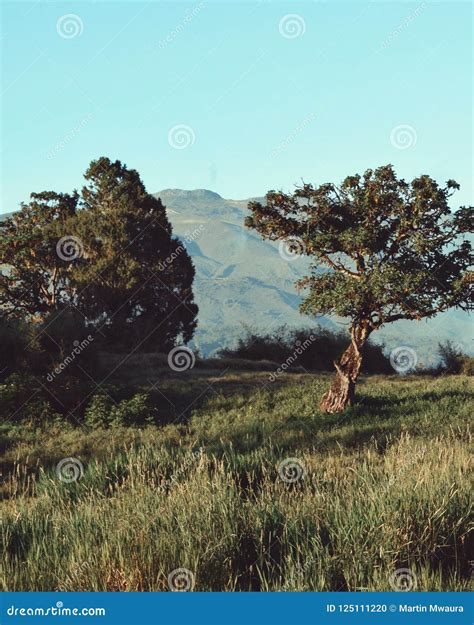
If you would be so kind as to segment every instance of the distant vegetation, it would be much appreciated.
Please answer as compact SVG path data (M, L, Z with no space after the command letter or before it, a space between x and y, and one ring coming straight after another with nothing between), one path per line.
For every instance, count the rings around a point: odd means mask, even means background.
M349 338L346 332L336 332L316 326L311 329L293 329L283 326L271 332L265 333L257 333L248 328L244 336L240 338L236 346L222 349L219 353L221 357L233 359L237 358L261 361L264 360L279 363L278 367L283 367L283 371L299 370L314 371L331 371L333 367L333 361L337 360L346 347ZM376 345L369 341L363 347L364 357L362 372L370 374L377 373L394 374L388 358L383 354L383 346Z

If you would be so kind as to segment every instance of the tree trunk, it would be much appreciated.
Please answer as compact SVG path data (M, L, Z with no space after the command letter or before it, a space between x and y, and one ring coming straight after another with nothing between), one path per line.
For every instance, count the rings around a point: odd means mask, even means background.
M362 362L362 355L361 350L371 331L368 322L366 322L351 328L351 343L338 360L334 362L336 370L336 376L330 388L323 396L320 403L320 409L325 412L331 413L342 412L347 405L353 405L355 400L355 387L357 379L359 375Z

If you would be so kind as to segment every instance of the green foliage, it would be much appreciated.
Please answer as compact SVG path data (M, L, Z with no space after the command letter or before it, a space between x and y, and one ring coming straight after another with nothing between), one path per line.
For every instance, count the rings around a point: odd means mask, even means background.
M15 372L23 372L29 370L31 363L31 354L34 348L31 346L32 336L31 327L20 319L8 319L3 315L0 314L0 343L1 347L0 356L0 382Z
M73 297L69 280L71 272L80 259L66 260L58 255L56 246L61 237L71 234L71 229L77 209L78 195L75 191L72 195L51 192L31 193L31 203L21 205L21 210L0 223L0 268L4 266L0 274L0 310L9 316L24 318L40 315L68 301Z
M420 176L409 183L397 177L391 165L373 170L367 170L364 175L348 176L341 185L323 184L317 188L307 183L290 195L273 191L267 194L265 206L255 201L248 204L252 214L246 221L246 226L256 229L265 239L282 240L296 236L301 244L298 248L314 259L316 265L326 265L330 271L321 273L317 271L299 282L299 287L308 291L301 311L310 314L334 314L351 318L354 327L365 322L371 331L391 321L429 317L452 306L467 307L469 291L469 272L471 245L465 235L472 229L473 215L472 207L463 207L452 213L447 202L459 185L450 179L443 188L427 175Z
M161 201L147 193L138 173L117 161L103 157L91 163L85 175L86 183L80 194L32 193L30 204L23 204L20 211L0 224L0 309L6 316L45 323L45 317L57 314L67 306L87 319L88 324L98 327L116 349L133 346L145 350L169 350L178 339L186 344L191 338L196 326L197 307L194 302L192 288L194 268L184 245L172 236L172 229Z
M119 402L115 402L111 396L103 393L93 396L85 411L84 420L87 425L93 427L128 426L136 426L143 425L147 423L153 423L156 413L156 409L150 405L150 399L148 393L138 393L129 399L124 399Z
M105 427L109 426L111 422L110 413L113 402L109 396L103 393L93 395L87 406L84 415L84 420L85 424L91 427Z
M196 326L197 307L193 300L192 285L194 277L194 268L185 248L172 234L172 229L161 201L148 194L137 172L103 157L92 162L85 174L87 184L82 191L83 208L76 221L76 233L84 243L88 262L77 269L74 279L80 293L78 304L94 322L107 332L110 344L116 349L129 345L139 345L142 350L170 350L178 337L184 342L189 342Z

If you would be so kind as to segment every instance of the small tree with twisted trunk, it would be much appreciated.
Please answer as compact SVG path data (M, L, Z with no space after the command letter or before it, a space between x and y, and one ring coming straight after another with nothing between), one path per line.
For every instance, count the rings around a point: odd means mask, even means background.
M336 375L330 388L323 396L320 407L323 411L335 413L354 403L356 382L360 372L363 355L363 347L371 333L385 324L403 319L419 320L453 307L467 309L473 274L468 270L471 259L471 245L466 237L473 224L473 207L461 207L455 213L449 209L448 200L459 185L451 179L441 188L430 176L422 175L409 183L397 177L390 164L358 175L349 176L339 185L329 183L316 187L305 183L291 195L273 191L268 192L265 204L250 201L249 209L252 213L246 220L246 226L255 229L263 238L284 241L294 252L313 257L312 273L296 284L307 294L301 305L301 311L308 314L338 315L349 319L351 343L335 363Z

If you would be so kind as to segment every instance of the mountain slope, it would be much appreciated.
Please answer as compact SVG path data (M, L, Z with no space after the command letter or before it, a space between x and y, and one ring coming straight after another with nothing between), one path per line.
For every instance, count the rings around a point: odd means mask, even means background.
M257 234L243 226L249 201L227 200L212 191L205 190L185 191L177 189L167 189L154 194L164 202L176 235L185 241L188 236L187 248L196 266L195 295L200 311L195 343L205 355L231 344L243 333L245 324L257 331L266 331L285 323L291 326L310 326L316 321L300 314L297 309L301 300L293 284L309 270L309 259L288 260L280 255L278 244L261 240ZM384 342L389 350L399 346L408 346L415 350L420 364L436 363L438 342L450 339L468 353L472 353L474 340L469 316L462 311L451 310L432 319L419 321L402 321L390 324L373 335L374 342ZM339 319L321 318L317 322L329 328L344 328L345 324Z
M297 312L300 300L294 288L295 281L308 270L307 259L298 259L288 262L279 253L277 244L261 240L259 236L243 227L248 201L225 200L215 193L206 190L186 191L167 189L156 194L166 207L175 234L184 241L196 267L196 276L194 286L195 298L199 307L199 318L195 341L196 346L206 355L234 342L244 331L245 324L262 333L285 323L295 326L311 325L311 320ZM322 320L323 325L334 326L333 321Z

